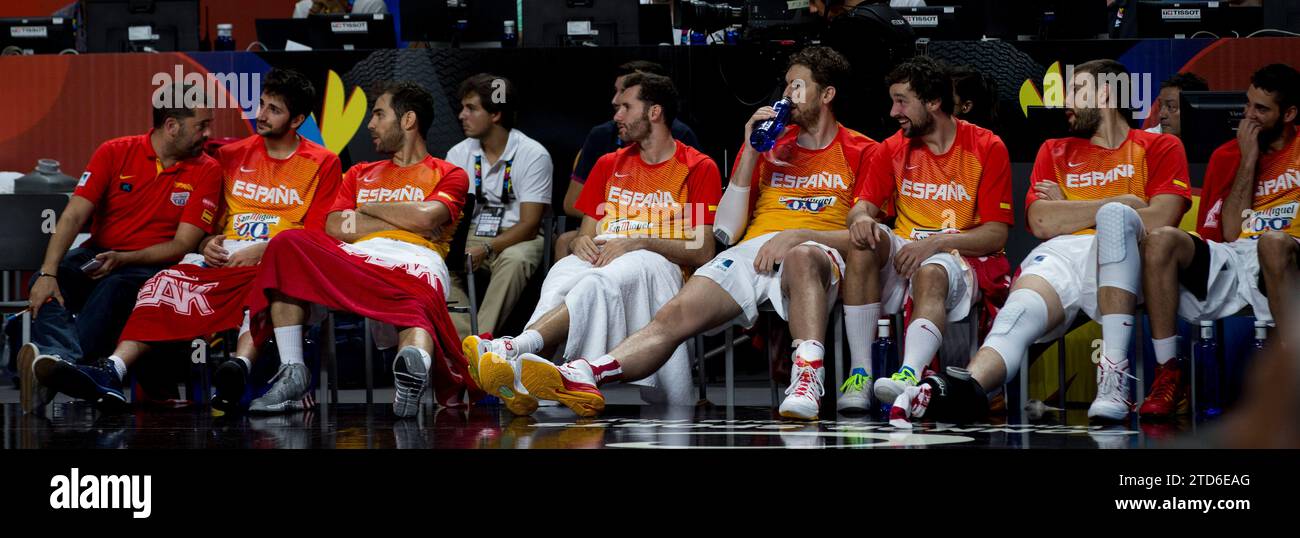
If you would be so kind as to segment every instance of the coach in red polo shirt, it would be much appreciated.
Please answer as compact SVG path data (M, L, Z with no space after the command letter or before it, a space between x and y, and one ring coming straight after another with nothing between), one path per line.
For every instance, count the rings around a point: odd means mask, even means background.
M210 203L215 212L215 200L198 199L219 192L213 185L221 182L218 162L201 152L210 134L212 111L205 108L153 108L153 128L144 135L122 137L105 142L95 152L57 224L40 271L31 282L30 303L33 316L31 342L19 352L24 410L46 403L50 394L36 385L32 363L52 358L74 363L110 353L133 307L139 287L157 272L181 259L183 255L194 250L204 234L200 227L179 221L186 204ZM90 240L69 252L76 236L89 222Z

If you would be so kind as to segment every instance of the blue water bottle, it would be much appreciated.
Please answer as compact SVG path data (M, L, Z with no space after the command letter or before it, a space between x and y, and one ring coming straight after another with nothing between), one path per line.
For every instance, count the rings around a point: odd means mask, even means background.
M724 41L726 45L738 45L740 40L740 25L732 25L725 30L724 37Z
M219 51L235 51L236 45L233 36L233 25L228 23L217 24L218 35L214 45L214 50Z
M1226 353L1223 358L1224 368L1227 372L1228 386L1224 392L1224 406L1228 407L1235 404L1241 396L1247 380L1246 373L1255 360L1259 358L1263 349L1267 346L1267 334L1269 327L1269 323L1256 320L1254 324L1254 340L1252 344L1252 352L1248 354L1240 354Z
M788 98L783 98L772 105L776 113L775 117L760 122L754 129L750 138L750 145L760 152L769 151L774 145L776 140L784 130L786 125L789 121L792 103Z
M1206 416L1218 416L1221 412L1222 369L1214 335L1214 321L1200 321L1200 337L1195 345L1194 352L1194 358L1196 362L1197 406L1199 412Z

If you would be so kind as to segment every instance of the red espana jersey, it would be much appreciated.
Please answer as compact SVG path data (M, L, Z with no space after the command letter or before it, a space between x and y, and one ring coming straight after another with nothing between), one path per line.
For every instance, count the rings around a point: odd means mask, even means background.
M260 136L254 135L219 149L218 157L223 171L222 192L216 208L196 206L186 213L185 220L211 233L218 231L228 240L268 240L283 230L306 228L322 230L341 181L341 165L337 156L322 146L306 139L300 139L298 149L287 159L275 159L268 154L264 140Z
M835 139L825 148L813 150L800 147L796 142L800 127L791 125L778 139L770 154L762 155L751 176L751 218L742 242L765 234L791 229L826 231L844 229L853 201L855 183L866 176L871 156L878 143L861 133L839 126Z
M1111 150L1094 145L1086 138L1073 137L1047 140L1040 148L1030 179L1030 185L1026 198L1026 211L1038 198L1032 185L1044 180L1056 182L1067 200L1098 200L1130 193L1148 202L1156 195L1173 194L1190 201L1189 172L1184 148L1180 140L1172 135L1150 133L1132 128L1125 142L1118 148ZM1087 235L1096 233L1094 228L1077 231L1074 235Z
M1281 150L1260 155L1256 168L1256 181L1249 215L1232 216L1222 215L1223 200L1230 193L1241 158L1240 150L1235 139L1224 144L1213 153L1207 166L1198 221L1198 231L1203 238L1230 241L1238 238L1222 238L1222 218L1241 218L1243 223L1239 237L1255 239L1268 231L1283 231L1294 237L1300 237L1300 227L1295 226L1297 211L1300 207L1300 136L1293 136L1291 141Z
M1014 223L1009 155L1001 139L989 130L958 119L956 136L950 150L942 155L934 155L923 141L906 138L900 130L876 148L867 180L859 182L855 200L864 200L887 211L892 207L897 216L893 232L904 239L919 240L934 234L968 230L986 222Z
M355 164L346 173L331 212L355 209L366 204L420 201L440 201L447 207L450 213L450 220L442 226L440 236L431 241L415 233L403 230L391 230L379 232L363 237L360 241L378 237L384 237L427 247L446 258L460 218L469 184L466 172L458 167L430 155L420 162L404 167L395 166L391 160Z
M598 221L597 234L615 234L629 236L646 236L667 239L687 239L689 231L698 225L712 225L721 193L721 178L716 164L707 156L679 141L675 141L677 150L669 160L654 165L646 164L640 156L640 146L635 144L602 156L592 169L575 207Z
M221 174L218 162L205 154L177 162L166 169L151 145L152 129L147 134L122 137L104 142L93 154L73 194L90 201L94 206L90 228L89 244L110 250L127 251L139 250L173 239L187 208L215 206L221 182Z

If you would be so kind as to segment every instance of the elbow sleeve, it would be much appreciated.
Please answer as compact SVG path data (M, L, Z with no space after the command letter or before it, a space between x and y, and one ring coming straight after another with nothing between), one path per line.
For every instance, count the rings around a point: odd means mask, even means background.
M750 187L739 187L731 184L725 191L719 203L715 217L714 234L721 242L727 245L732 245L748 225Z

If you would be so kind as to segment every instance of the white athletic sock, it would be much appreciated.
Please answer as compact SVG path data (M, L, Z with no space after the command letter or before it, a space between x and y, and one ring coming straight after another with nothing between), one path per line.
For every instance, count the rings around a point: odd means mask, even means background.
M236 359L243 362L247 372L251 372L252 365L250 359L246 357L241 356L237 356Z
M536 330L528 329L513 339L514 345L520 354L525 353L537 354L544 348L544 341L542 335Z
M855 306L847 305L843 306L846 334L849 344L851 370L860 369L868 376L872 374L871 361L871 351L877 332L877 323L881 316L881 304L877 302L872 304Z
M109 356L109 362L113 365L119 380L123 380L127 372L127 367L123 359L116 355Z
M1156 360L1161 365L1165 364L1172 359L1176 357L1177 351L1177 336L1173 336L1165 338L1153 340L1153 344Z
M1117 363L1127 360L1127 355L1132 335L1135 316L1127 314L1109 314L1101 316L1104 347L1104 351L1111 361Z
M303 357L303 325L294 325L292 326L278 327L274 329L274 334L280 357L281 363L285 365L292 364L305 364Z
M938 327L928 319L916 317L908 327L906 334L904 360L904 367L910 367L914 373L922 372L925 366L929 364L942 345L942 335Z

